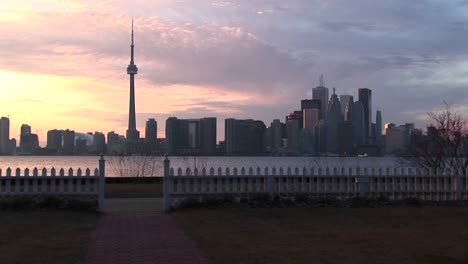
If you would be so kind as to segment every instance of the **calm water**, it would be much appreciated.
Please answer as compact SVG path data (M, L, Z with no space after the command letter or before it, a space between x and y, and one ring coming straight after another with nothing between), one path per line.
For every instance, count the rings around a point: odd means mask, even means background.
M236 167L240 168L257 167L285 167L298 168L307 167L369 167L397 167L402 166L401 162L395 158L387 157L373 157L361 158L353 157L349 158L331 157L169 157L171 163L171 167L193 168L214 167L231 168ZM35 167L42 169L60 168L69 169L88 168L93 169L98 167L99 156L2 156L0 159L0 168L4 173L7 167L24 169L27 168L31 169ZM158 176L163 176L163 163L164 157L147 157L139 156L122 158L106 156L106 176L125 176L129 175Z

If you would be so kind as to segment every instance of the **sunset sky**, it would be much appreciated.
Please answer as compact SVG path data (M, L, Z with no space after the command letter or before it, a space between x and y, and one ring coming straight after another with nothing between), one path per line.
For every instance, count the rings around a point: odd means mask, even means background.
M224 139L224 119L229 117L260 119L268 125L274 118L284 120L284 116L300 107L300 99L311 98L311 88L317 86L319 74L324 73L326 87L336 87L337 94L352 94L357 100L357 88L364 87L372 89L373 110L381 109L384 122L402 123L413 122L420 128L428 123L426 112L439 108L444 100L452 104L463 114L468 111L468 1L452 0L385 1L365 0L249 0L227 1L192 0L118 0L110 1L60 0L15 0L0 3L0 116L10 116L11 137L19 138L19 127L24 123L31 125L33 132L38 132L42 146L48 129L72 129L78 132L114 131L124 135L127 127L129 79L126 70L130 57L130 34L132 16L135 24L135 62L139 69L136 79L137 126L143 137L145 120L155 118L158 122L158 136L163 137L166 117L195 118L214 116L218 118L218 139Z

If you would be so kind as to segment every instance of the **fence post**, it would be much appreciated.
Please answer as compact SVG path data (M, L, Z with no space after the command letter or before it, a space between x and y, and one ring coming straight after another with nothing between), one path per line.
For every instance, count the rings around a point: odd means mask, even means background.
M99 211L103 211L104 207L104 196L105 176L105 161L104 156L101 152L100 156L99 165L99 177L98 184L99 182L98 189L98 209Z
M170 174L170 161L167 154L165 154L164 165L164 172L163 193L163 210L167 212L168 211L170 210L172 202L171 195L172 190L171 189L172 185L171 187L170 181L172 181Z

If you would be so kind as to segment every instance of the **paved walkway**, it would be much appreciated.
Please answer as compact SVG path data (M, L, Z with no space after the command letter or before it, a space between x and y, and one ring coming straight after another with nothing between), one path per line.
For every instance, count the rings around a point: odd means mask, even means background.
M87 264L153 264L157 263L166 264L204 264L208 262L194 244L177 226L174 219L170 216L159 212L143 212L140 210L132 210L123 206L122 202L119 209L123 210L119 212L116 208L111 212L104 213L95 230L92 232L87 257ZM132 202L126 201L127 204Z

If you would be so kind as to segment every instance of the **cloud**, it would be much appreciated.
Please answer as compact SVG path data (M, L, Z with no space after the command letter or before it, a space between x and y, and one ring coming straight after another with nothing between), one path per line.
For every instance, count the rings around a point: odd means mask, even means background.
M75 80L86 79L78 89L91 95L93 103L100 102L117 116L103 117L119 120L119 127L125 127L127 103L128 78L125 69L129 62L130 18L135 17L136 63L140 69L137 78L137 112L155 113L162 118L171 115L202 117L206 115L261 119L267 123L298 108L300 100L310 96L310 89L316 85L319 73L324 73L328 87L336 86L338 92L356 95L358 87L370 87L373 91L374 108L383 109L384 119L398 123L411 121L411 113L430 111L440 100L455 98L458 104L468 104L466 71L468 55L466 1L383 1L363 0L355 1L295 0L291 1L273 0L230 1L192 0L179 1L165 0L66 1L50 0L41 5L28 0L18 4L9 3L0 7L0 67L9 71L38 73L71 77Z

